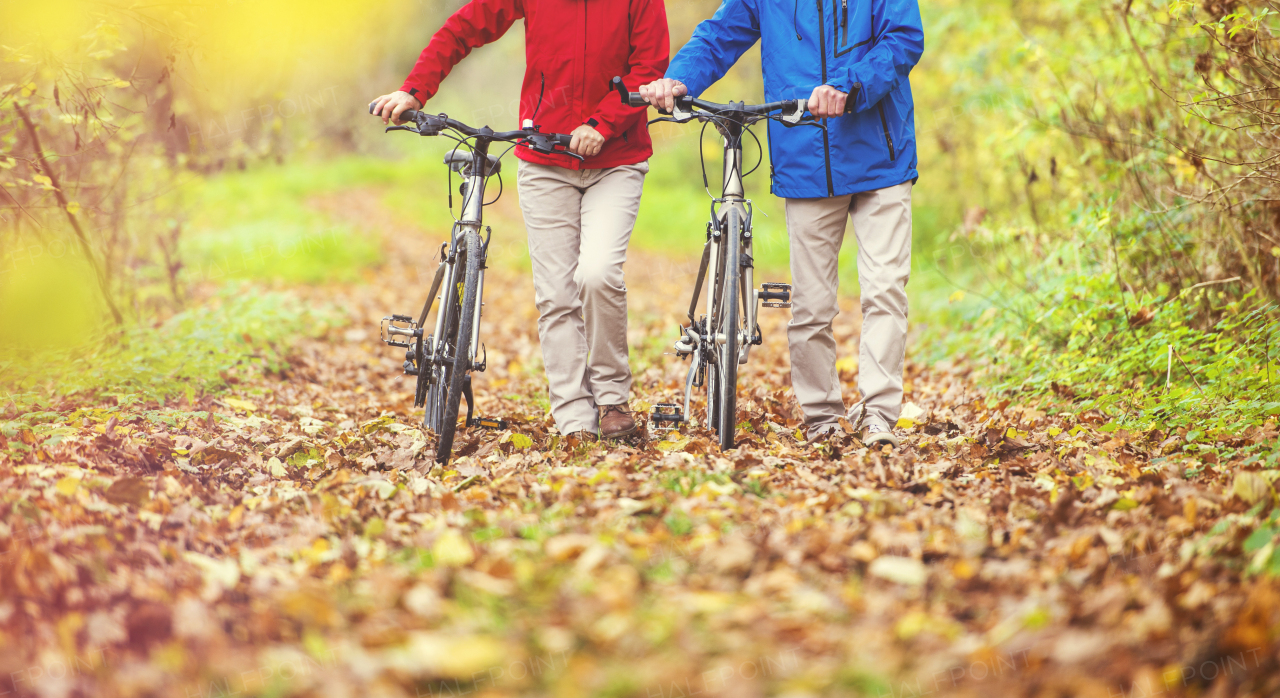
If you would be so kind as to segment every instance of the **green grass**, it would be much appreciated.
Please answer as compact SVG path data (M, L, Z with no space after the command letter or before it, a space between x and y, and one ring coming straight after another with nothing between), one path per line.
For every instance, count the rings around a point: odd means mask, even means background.
M448 140L404 137L403 157L350 156L324 161L294 163L220 175L195 185L186 193L197 209L183 249L192 273L211 278L273 279L307 283L357 280L360 271L380 262L379 234L424 234L428 240L445 240L453 221L448 205L450 180L442 160L453 144ZM632 243L634 249L681 259L696 258L704 245L711 203L702 183L697 129L669 129L656 133L657 155L652 159ZM770 193L768 154L758 170L746 179L755 212L755 258L762 275L780 280L787 275L789 254L783 201ZM504 161L501 201L486 210L486 223L494 229L493 257L500 265L528 270L527 247L515 184L516 158L509 154ZM917 274L911 288L912 294L948 292L928 261L955 223L943 202L917 203L914 214L914 244ZM337 222L315 208L317 202L347 189L370 188L401 231L374 230L374 223ZM841 252L841 287L847 295L857 295L856 239L851 225ZM713 187L717 185L721 150L710 135L702 142ZM461 180L452 177L454 214L462 201L455 191ZM751 166L758 154L750 143L745 156ZM498 181L490 183L490 200L498 196Z
M117 406L145 403L191 402L197 395L214 394L226 389L237 376L279 370L285 366L284 353L291 341L303 333L324 333L335 319L325 310L313 307L288 294L251 292L242 286L229 286L207 303L180 313L158 325L136 324L73 349L48 348L38 351L9 349L0 354L0 400L15 402L26 413L67 398L114 402Z
M189 185L182 194L192 208L191 221L180 245L187 280L255 279L302 283L346 282L358 280L361 271L382 261L381 243L371 226L343 218L341 211L320 211L323 197L354 187L394 184L393 169L363 158L344 158L324 163L301 162L283 167L264 166L247 172L224 174Z

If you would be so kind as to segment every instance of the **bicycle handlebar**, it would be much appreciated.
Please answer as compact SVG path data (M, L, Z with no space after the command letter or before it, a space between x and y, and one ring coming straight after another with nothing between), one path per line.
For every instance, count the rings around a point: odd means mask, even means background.
M728 104L719 104L691 97L686 95L676 99L676 111L690 112L695 108L718 115L728 114L767 115L780 111L785 117L806 113L808 106L808 99L787 100L757 105L748 105L744 103ZM645 107L650 105L638 92L629 92L621 77L614 77L611 82L613 89L618 92L623 103L631 107ZM846 101L846 114L852 113L853 99ZM660 109L660 113L668 113Z
M406 110L399 115L402 123L414 123L418 128L400 127L391 127L412 131L425 136L432 136L447 128L458 132L469 138L479 137L492 141L520 142L534 150L548 154L566 155L581 160L582 156L567 150L572 142L572 136L564 134L544 133L535 128L503 132L496 132L487 127L477 129L443 115L433 115L417 110ZM373 104L369 111L373 114Z

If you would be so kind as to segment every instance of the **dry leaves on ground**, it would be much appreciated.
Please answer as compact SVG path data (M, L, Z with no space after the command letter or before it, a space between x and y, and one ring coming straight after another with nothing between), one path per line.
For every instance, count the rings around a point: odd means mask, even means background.
M522 272L496 267L490 272L485 325L490 371L476 383L482 413L512 420L510 433L466 432L454 463L436 467L394 352L376 344L376 319L421 301L401 284L305 290L319 301L343 300L354 321L347 329L297 348L289 372L192 405L216 416L168 424L148 419L143 410L66 404L53 428L13 436L29 448L0 459L0 695L350 695L848 696L991 695L1275 695L1280 689L1277 659L1280 589L1225 563L1202 543L1275 494L1264 476L1185 478L1186 465L1143 434L1098 433L1093 415L1050 416L1033 406L988 399L966 381L964 365L908 366L908 444L896 454L869 450L849 434L815 445L797 439L798 414L789 391L783 314L766 315L765 340L742 379L740 448L721 454L705 431L573 449L558 441L548 417L528 281ZM641 257L629 269L637 404L671 401L682 386L684 363L664 355L693 264ZM856 346L856 311L837 319L837 336L846 354ZM845 395L855 395L856 367L844 366ZM1241 438L1276 438L1274 427Z

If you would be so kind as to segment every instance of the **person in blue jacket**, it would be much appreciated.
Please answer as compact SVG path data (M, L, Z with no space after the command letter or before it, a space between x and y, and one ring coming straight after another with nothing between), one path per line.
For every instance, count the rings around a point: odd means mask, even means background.
M760 40L766 101L807 98L810 113L826 120L827 129L788 128L771 121L769 135L773 193L786 199L794 309L788 332L794 389L811 439L834 430L845 415L862 428L862 439L871 445L900 445L892 430L901 413L908 308L905 289L911 268L911 190L918 177L913 100L908 76L923 54L923 28L917 0L725 0L713 17L701 23L671 63L664 78L639 88L649 103L670 112L679 96L698 96L720 79L749 48ZM858 379L861 402L846 412L836 367L837 349L831 324L837 314L838 256L851 217L857 239L862 314Z

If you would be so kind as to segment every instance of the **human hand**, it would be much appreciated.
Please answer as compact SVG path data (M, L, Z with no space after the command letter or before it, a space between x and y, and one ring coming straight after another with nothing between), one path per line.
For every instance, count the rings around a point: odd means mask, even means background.
M390 120L400 124L400 115L407 110L420 110L423 105L419 100L406 92L398 91L377 98L372 104L371 113L381 118L386 125Z
M587 124L583 124L575 129L571 134L572 138L570 146L570 151L587 158L596 156L601 151L606 139L594 128Z
M816 118L821 119L842 116L845 112L848 95L829 85L819 85L813 92L808 101L808 111Z
M688 94L688 88L682 82L667 78L663 78L640 87L639 92L645 101L663 111L670 113L674 111L676 100Z

